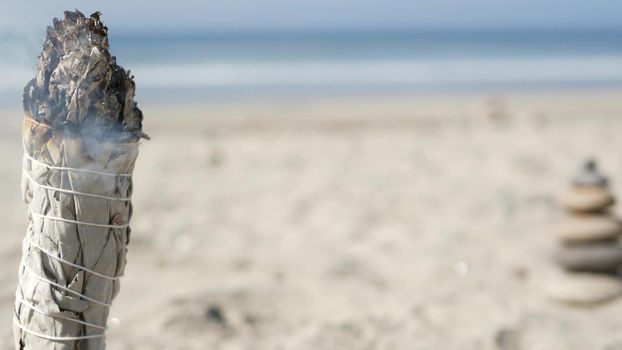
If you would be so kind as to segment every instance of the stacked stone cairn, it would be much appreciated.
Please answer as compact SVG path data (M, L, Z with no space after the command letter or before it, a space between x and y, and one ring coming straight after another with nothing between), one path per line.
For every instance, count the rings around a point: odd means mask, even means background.
M554 254L554 261L566 271L561 280L555 282L553 295L556 299L573 304L595 304L610 300L622 294L622 280L620 276L622 264L622 247L619 242L619 238L622 233L622 224L613 214L611 210L615 200L608 187L608 180L598 170L593 160L587 160L573 178L571 187L561 196L560 201L565 213L555 229L559 243Z

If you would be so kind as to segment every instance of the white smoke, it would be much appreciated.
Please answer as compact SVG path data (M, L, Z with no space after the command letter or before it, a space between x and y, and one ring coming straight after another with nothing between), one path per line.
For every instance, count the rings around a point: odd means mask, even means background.
M6 3L3 2L0 14L0 36L2 39L3 56L15 57L23 59L29 57L32 61L32 54L40 51L41 46L47 25L51 25L51 18L46 18L45 9L29 1L10 1ZM6 60L6 57L1 58Z
M2 11L0 11L0 77L0 94L21 89L34 76L38 53L41 49L41 44L45 34L46 26L41 23L51 22L45 19L45 11L37 4L30 1L9 1L2 3Z

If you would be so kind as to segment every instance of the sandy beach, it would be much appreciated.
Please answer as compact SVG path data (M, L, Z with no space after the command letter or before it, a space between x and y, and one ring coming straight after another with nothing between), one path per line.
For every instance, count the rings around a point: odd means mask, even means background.
M153 139L142 144L134 179L134 215L125 277L111 313L108 348L129 350L166 349L294 349L298 350L479 349L622 349L622 298L593 308L570 307L547 299L542 289L558 271L549 256L556 242L550 228L559 212L554 199L584 157L594 155L610 178L614 193L622 199L622 90L589 90L491 94L426 95L182 106L141 103L145 116L144 129ZM1 111L0 150L1 163L0 206L5 236L0 253L0 348L13 347L11 321L21 243L28 222L19 189L22 151L20 144L21 111Z

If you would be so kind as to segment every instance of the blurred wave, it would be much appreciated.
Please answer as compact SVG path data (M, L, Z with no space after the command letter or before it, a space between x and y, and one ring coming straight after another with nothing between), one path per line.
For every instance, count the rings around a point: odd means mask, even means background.
M473 88L488 83L504 84L527 83L539 84L544 83L575 83L580 84L616 82L622 82L622 56L584 58L580 57L514 58L387 60L359 61L324 61L302 62L291 61L269 62L250 62L238 63L218 62L174 65L168 64L140 65L133 67L132 71L143 87L158 88L257 86L265 87L343 85L343 86L365 84L380 86L389 86L395 84L413 84L418 86L446 84L459 84Z
M304 62L290 61L268 62L241 62L233 63L225 62L136 65L131 70L136 77L140 87L151 88L241 87L248 86L268 87L340 85L344 86L366 84L381 86L408 84L424 87L428 85L457 84L473 88L490 83L511 85L515 83L551 84L590 84L622 82L622 56L585 57L512 58L388 60L358 61L320 61ZM0 90L21 89L33 76L35 69L0 67Z
M170 93L204 99L246 94L261 95L280 94L285 91L296 91L302 94L356 93L362 91L384 92L466 89L513 88L530 89L547 87L622 86L622 31L575 31L442 32L348 33L197 33L132 36L111 33L111 52L119 57L119 62L136 76L139 94L143 97L160 96ZM35 73L36 56L28 44L29 50L7 50L24 44L22 39L5 36L0 43L7 51L20 53L0 59L0 104L3 96L14 96ZM25 52L33 56L26 59Z

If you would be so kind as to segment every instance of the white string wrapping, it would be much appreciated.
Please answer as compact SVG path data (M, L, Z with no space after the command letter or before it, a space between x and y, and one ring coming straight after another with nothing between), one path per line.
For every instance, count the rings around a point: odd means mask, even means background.
M21 172L30 182L32 184L38 187L45 189L69 194L78 195L103 199L112 200L125 201L129 201L132 199L129 197L119 197L107 196L98 194L94 194L65 189L52 186L44 185L39 183L35 180L25 171Z
M104 332L108 328L103 326L87 322L74 318L61 315L53 315L49 314L42 310L38 308L24 299L18 296L17 301L24 305L36 312L48 317L52 318L56 318L70 321L74 322L91 327L104 330Z
M18 319L15 316L13 320L14 325L15 325L25 332L41 338L50 340L55 341L67 341L84 340L88 339L101 338L105 336L104 333L92 335L79 336L73 337L59 337L51 336L39 333L31 330L27 328L20 324Z
M113 304L100 301L89 297L79 292L73 290L55 282L47 279L47 278L40 276L28 266L24 264L20 264L24 269L34 277L39 280L46 283L58 288L67 292L75 295L83 299L105 307L111 307Z
M129 223L119 225L107 224L101 224L84 222L75 220L66 219L58 217L43 215L36 213L31 213L32 216L38 218L64 222L79 225L83 225L95 227L108 228L117 229L121 229L129 227Z
M51 258L68 265L82 270L96 276L106 279L114 281L120 279L121 276L109 276L95 271L78 264L65 260L49 251L37 244L33 241L31 235L27 235L26 237L30 245L36 248L40 251L44 253Z
M52 170L66 171L86 173L95 174L104 176L121 177L130 177L133 175L130 173L119 173L119 174L87 169L82 169L67 167L56 166L50 165L40 161L29 155L27 150L24 148L24 157L34 163Z
M99 334L69 337L58 337L46 335L29 329L21 324L15 316L13 319L14 324L23 331L38 337L54 341L70 341L100 338L105 336L106 327L69 317L65 317L61 315L51 315L38 308L20 297L17 302L45 316L72 321L87 326L102 330L103 332ZM132 173L110 173L101 171L49 165L36 159L34 159L25 148L24 157L33 163L51 170L84 173L115 177L131 177ZM32 185L45 189L70 194L109 200L124 201L130 201L131 197L116 197L82 192L40 184L25 171L23 171L23 175ZM30 235L27 235L29 244L48 256L60 262L81 270L98 277L114 281L119 279L122 276L109 276L98 272L88 268L63 259L35 243ZM24 269L35 278L43 282L72 294L84 300L109 308L113 304L100 301L89 297L81 293L77 292L39 275L28 266L21 264ZM116 229L123 229L129 227L129 223L122 224L118 225L114 224L104 224L84 222L34 213L31 213L32 217L69 223L79 225ZM35 121L31 121L39 125L44 125Z

